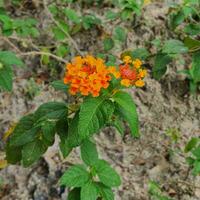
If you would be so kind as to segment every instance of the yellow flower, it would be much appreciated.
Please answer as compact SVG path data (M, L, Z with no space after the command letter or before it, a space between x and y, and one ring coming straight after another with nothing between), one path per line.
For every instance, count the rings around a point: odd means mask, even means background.
M135 82L135 86L139 87L143 87L145 84L143 80L140 79Z
M144 70L140 69L139 72L139 76L140 78L144 78L147 74L147 70Z
M126 86L124 87L129 87L131 85L131 81L128 79L122 79L121 81L121 85Z
M123 58L123 62L128 64L132 62L132 60L130 56L126 56Z
M142 63L142 61L138 59L137 59L132 62L132 63L136 69L139 69L141 67Z

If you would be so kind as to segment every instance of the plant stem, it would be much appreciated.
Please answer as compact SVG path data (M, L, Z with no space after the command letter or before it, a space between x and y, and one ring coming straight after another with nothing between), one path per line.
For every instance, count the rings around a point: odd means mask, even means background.
M43 4L46 11L49 16L56 26L67 36L69 40L76 50L82 57L83 55L83 54L79 49L77 44L69 34L68 32L64 30L62 26L60 26L59 22L56 21L54 17L49 10L47 6L47 4L46 0L43 0Z
M29 56L34 55L32 56L39 55L44 55L54 58L59 61L65 63L69 62L68 61L64 59L53 54L47 52L37 51L32 51L30 52L20 53L17 55L22 56Z

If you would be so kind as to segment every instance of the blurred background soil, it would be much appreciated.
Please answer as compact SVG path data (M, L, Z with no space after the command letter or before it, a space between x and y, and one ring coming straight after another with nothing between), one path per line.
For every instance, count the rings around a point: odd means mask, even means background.
M123 183L119 189L115 191L116 195L115 200L146 200L150 199L148 192L148 184L150 180L154 180L158 182L165 193L177 200L200 200L200 176L194 177L188 167L183 150L186 143L191 137L200 135L200 96L191 96L188 92L188 84L184 77L177 74L176 71L184 67L178 64L169 67L167 74L161 81L154 80L151 75L151 69L148 69L149 73L146 79L146 86L141 89L133 89L129 90L136 103L139 115L141 136L139 139L134 139L130 136L128 128L123 138L113 129L107 128L95 137L100 155L111 163L115 169L119 172L123 179ZM73 164L79 162L79 150L77 149L72 152L69 157L63 160L58 151L58 143L57 138L55 144L46 153L40 161L29 168L25 169L20 166L9 166L0 171L0 176L3 181L3 184L0 190L0 199L5 200L49 200L66 199L68 191L58 185L59 178L66 169ZM26 58L26 68L15 69L14 90L10 93L6 92L0 93L0 136L14 123L18 121L20 117L35 110L40 104L50 101L64 101L68 99L68 96L60 92L55 91L48 83L55 78L51 76L51 72L45 66L41 66L37 57ZM141 17L145 24L140 24L136 27L129 25L128 37L126 47L113 49L113 55L119 55L122 50L127 48L130 49L143 46L145 41L151 40L156 35L167 35L169 34L164 21L167 10L164 3L158 2L147 6L144 13ZM102 49L102 43L97 29L88 32L76 34L74 38L81 50L93 54ZM40 26L41 30L45 30L49 19L45 14L39 0L33 2L37 2L37 9L30 10L26 10L26 14L36 17L40 22ZM92 6L91 10L101 17L104 10ZM62 79L63 74L62 65L55 77ZM11 49L2 41L0 41L0 49ZM175 144L172 139L173 134L178 135L178 140ZM1 152L0 157L4 155L3 150L4 144L1 139ZM110 23L107 27L108 31L116 24ZM15 10L13 15L21 15L20 11ZM45 38L45 43L50 43L51 38ZM30 85L32 78L37 84ZM31 91L33 90L34 94L33 97Z

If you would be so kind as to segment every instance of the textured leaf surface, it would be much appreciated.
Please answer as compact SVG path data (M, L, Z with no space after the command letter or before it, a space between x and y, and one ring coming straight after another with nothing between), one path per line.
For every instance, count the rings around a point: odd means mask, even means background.
M86 164L90 166L91 166L97 162L98 158L98 153L96 147L96 145L92 142L89 140L85 140L81 146L81 157L82 159L85 163Z
M166 54L157 54L156 56L154 65L153 70L153 77L158 80L165 74L167 70L167 65L173 60Z
M120 177L119 176L114 169L112 169L110 165L105 161L103 160L98 160L100 161L96 162L94 166L98 176L101 182L107 186L111 187L115 187L120 185L121 183Z
M114 110L114 107L112 102L105 99L105 97L101 96L100 97L94 98L90 97L85 99L82 105L81 106L79 115L78 132L81 138L85 138L92 134L93 134L99 131L106 123L111 116Z
M36 140L32 142L25 145L22 150L22 162L24 167L28 167L29 166L39 159L44 152L46 151L47 147L48 146L45 146L40 140Z
M100 183L96 186L98 186L99 192L101 196L103 199L104 200L114 200L114 194L111 188L110 188L106 186L101 183Z
M81 188L81 200L96 200L98 195L97 190L97 189L94 183L90 181Z
M62 176L60 180L60 184L65 186L72 187L81 187L87 183L89 179L89 173L88 173L83 165L76 165L74 166L73 166L65 172L63 176Z
M178 40L170 39L172 40L167 40L164 45L163 48L163 53L170 54L174 54L185 53L189 50L188 49L184 44L184 43Z
M13 66L11 65L22 66L25 64L20 60L22 59L20 59L13 53L9 51L0 51L0 62L6 65Z
M13 72L11 67L9 66L3 65L1 69L0 70L0 87L2 87L4 89L8 91L11 91L12 89L12 84Z
M119 115L127 121L129 125L131 132L132 136L134 137L138 137L139 135L139 125L137 112L135 104L132 98L128 93L120 91L121 92L117 92L113 97L114 101L119 105Z

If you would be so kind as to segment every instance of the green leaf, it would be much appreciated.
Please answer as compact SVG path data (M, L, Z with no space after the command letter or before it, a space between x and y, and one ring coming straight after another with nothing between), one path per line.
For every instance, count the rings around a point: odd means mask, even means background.
M132 51L132 57L135 58L141 59L144 60L149 56L149 51L148 53L147 49L143 48L137 48L139 49L134 49L136 50Z
M46 118L51 119L58 120L67 115L68 109L66 104L61 102L47 102L49 103L45 103L40 106L35 113L36 116L39 120L39 118L44 119L48 119Z
M200 146L196 147L196 148L192 150L192 154L198 159L200 159Z
M91 28L95 25L100 25L101 24L101 20L94 15L90 14L91 15L86 15L82 17L82 24L85 30L86 29L87 30Z
M195 159L194 166L194 167L192 171L193 175L196 176L200 174L200 161L196 160Z
M60 56L61 57L67 56L66 55L68 52L69 54L69 49L68 45L67 47L63 45L59 45L56 50L56 55Z
M81 106L79 116L78 130L79 136L83 139L99 131L106 123L110 118L114 110L114 107L112 102L107 100L106 99L104 96L100 96L95 98L94 97L90 97L86 98L85 99Z
M170 39L171 40L167 40L164 44L162 51L163 53L170 54L177 54L186 53L188 52L188 48L184 45L184 43L178 40Z
M9 142L10 144L9 140L6 145L6 158L7 162L11 164L15 164L20 161L22 156L21 153L22 148L20 147L16 147L10 146Z
M24 167L28 167L29 166L38 160L46 150L47 149L47 145L46 147L42 142L43 141L37 140L34 141L23 146L22 153L22 163Z
M121 182L119 175L117 174L115 170L111 168L111 167L106 161L102 160L98 160L95 164L94 166L97 174L101 182L105 185L109 187L115 187L120 186Z
M184 21L185 17L185 15L182 9L181 10L175 13L172 13L170 16L170 23L172 28L174 29Z
M114 42L112 38L105 38L103 42L105 52L106 51L107 51L111 50L114 46Z
M167 65L173 60L166 54L160 54L160 53L156 55L155 61L153 69L153 77L157 80L158 80L165 74L167 70Z
M83 165L75 165L73 166L67 170L61 178L60 180L60 184L65 186L72 187L81 187L85 185L89 180L90 176L89 178L89 173L88 173Z
M190 37L186 37L185 39L184 37L184 42L185 46L189 48L190 50L194 50L200 47L200 41L198 40L196 40Z
M33 141L36 138L37 134L36 136L38 129L39 128L31 128L30 130L22 132L22 134L13 134L13 137L11 137L10 142L10 146L16 146L14 147L21 146L22 146L28 143Z
M56 130L56 121L47 121L49 120L42 122L41 130L45 139L48 140L48 141L53 143Z
M192 59L192 68L190 69L190 73L192 78L194 82L195 83L196 83L200 82L200 51L199 51L195 53L194 52Z
M80 17L78 16L76 11L72 9L68 8L67 8L63 10L65 11L64 12L68 19L75 23L80 23Z
M120 14L112 11L110 9L108 12L107 11L105 16L107 18L105 19L112 20L116 19L119 15Z
M187 153L193 149L193 147L194 149L200 140L198 139L200 138L193 138L195 137L191 138L191 139L187 144L185 147L184 151Z
M110 125L116 128L117 130L121 135L122 137L124 135L125 129L124 124L121 120L119 116L115 116L115 119L112 121L111 121Z
M194 164L195 160L195 159L191 157L187 157L186 160L187 163L191 166Z
M55 39L58 40L64 40L66 37L65 33L61 30L59 29L61 28L56 27L55 26L52 30L54 34Z
M124 9L121 13L121 19L124 20L131 19L131 18L133 15L133 13L131 9Z
M14 65L18 66L22 66L25 64L21 61L22 60L18 58L13 52L7 51L0 51L0 62L4 64L4 65L8 65L10 66Z
M0 87L1 87L6 90L11 91L12 89L12 82L13 74L12 65L21 66L23 65L23 62L18 58L17 58L15 54L9 51L0 51L0 65L1 63L0 72Z
M65 103L54 102L50 102L40 106L34 114L27 115L20 120L10 137L9 144L7 147L7 151L10 155L11 150L9 150L19 146L22 150L22 160L24 166L28 166L35 162L46 150L49 146L53 144L55 134L58 129L56 129L57 124L61 119L65 119L67 116L67 111L68 113L67 107ZM11 157L11 162L13 162Z
M123 118L128 122L131 132L132 136L134 137L138 137L140 135L139 132L139 125L137 112L135 104L132 98L128 93L121 91L119 92L117 92L113 97L114 101L118 104L119 108L119 112L122 118Z
M12 89L12 84L13 72L11 67L10 66L6 66L4 64L0 70L0 87L8 91L11 91Z
M79 112L76 112L75 116L74 116L69 125L68 134L67 142L68 146L72 148L80 145L81 144L83 139L81 138L80 138L78 130L79 116Z
M60 142L59 146L61 151L64 158L68 156L72 149L68 144L67 140L68 138L68 119L67 117L69 116L67 116L62 118L57 122L56 127L56 131L60 138Z
M9 146L20 146L21 144L24 145L26 143L33 141L35 137L34 138L36 130L37 129L32 130L35 120L35 116L33 114L29 114L29 115L23 117L16 126L10 138Z
M97 186L99 190L100 195L103 199L104 200L114 200L114 194L111 188L110 188L106 186L101 183L100 182Z
M68 196L67 200L80 200L80 188L74 188L74 189L70 191Z
M51 85L54 89L59 90L65 92L67 92L69 87L68 85L64 84L64 82L60 80L56 80L58 81L53 81L51 84Z
M96 200L98 196L97 189L94 183L90 181L91 182L89 182L86 184L82 186L81 191L81 200Z
M118 40L122 42L125 42L127 36L126 33L125 29L121 27L117 26L114 31L114 37L117 41Z
M89 165L87 166L91 166L93 165L97 162L98 158L98 153L96 147L96 145L92 142L89 140L85 140L82 144L80 148L81 148L81 157L85 164Z
M186 33L189 35L194 35L192 36L200 34L200 24L187 24L189 25L185 26L184 31Z

